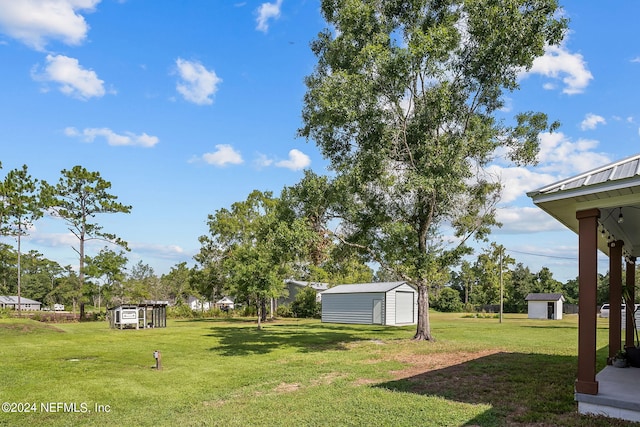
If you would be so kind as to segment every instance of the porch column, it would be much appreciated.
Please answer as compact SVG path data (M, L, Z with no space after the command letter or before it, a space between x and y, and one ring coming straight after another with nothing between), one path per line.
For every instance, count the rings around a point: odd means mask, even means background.
M575 387L575 392L594 395L598 393L598 384L595 379L596 371L596 357L597 273L597 230L600 213L598 209L583 210L575 213L579 223L579 326L578 349L578 372Z
M621 315L622 291L622 253L623 241L620 240L609 243L609 270L610 274L609 293L609 302L610 306L609 317L609 357L613 358L621 348L621 328L622 324Z
M636 258L631 256L626 263L626 288L629 294L629 298L630 302L635 302L635 276L636 268L635 264ZM635 346L634 335L634 321L633 323L634 312L627 306L626 314L625 347L631 347Z

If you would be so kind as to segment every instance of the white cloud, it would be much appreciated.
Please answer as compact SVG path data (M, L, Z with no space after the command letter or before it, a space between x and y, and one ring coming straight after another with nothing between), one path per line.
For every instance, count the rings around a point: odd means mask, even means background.
M108 144L112 146L130 146L153 147L159 142L159 138L145 133L137 135L131 132L126 132L123 134L118 134L107 128L86 128L81 132L72 127L67 127L65 130L65 135L72 137L78 137L82 139L86 142L93 142L96 137L104 137Z
M599 145L598 141L583 139L573 142L560 132L554 133L541 133L540 138L540 151L538 157L538 164L533 167L516 167L506 166L495 163L486 168L487 177L494 180L498 180L502 183L503 189L501 203L508 203L526 195L526 193L561 179L599 167L611 161L607 155L594 151Z
M557 180L557 176L547 173L541 173L522 167L501 167L497 165L492 165L485 171L495 180L499 180L502 184L502 192L501 203L509 203L523 196L528 192L546 185Z
M591 73L588 69L582 55L577 53L573 54L563 47L553 46L548 46L544 55L535 59L531 69L523 75L532 74L540 74L553 79L561 79L564 84L563 92L570 95L575 94L582 93L593 77ZM548 89L555 88L555 85L546 83L544 88Z
M156 257L163 259L173 259L177 257L182 257L186 255L186 251L181 247L177 245L165 245L146 243L139 243L133 242L129 244L129 247L132 251L151 256Z
M584 130L592 130L596 128L598 124L606 124L606 120L601 116L590 113L588 113L585 117L585 118L581 123L581 129Z
M271 166L274 162L274 160L270 158L266 155L261 153L258 153L256 159L254 160L254 164L258 169L262 169L262 168Z
M636 57L632 59L631 62L636 63L640 63L640 57Z
M176 86L177 91L188 101L200 105L211 105L213 102L212 96L217 92L218 86L222 81L213 70L209 71L200 63L196 61L189 61L178 58L176 62L178 73L181 79Z
M282 3L282 0L276 0L276 3L263 3L257 10L257 24L256 29L263 32L267 32L269 28L269 20L274 19L278 19L280 16L280 11Z
M91 70L87 70L81 67L77 59L61 55L46 55L47 65L42 73L38 72L37 67L32 70L32 78L37 81L48 82L52 82L59 85L59 90L66 95L82 100L86 100L92 97L101 97L105 95L104 81L98 78L97 74Z
M611 162L610 158L607 155L593 151L599 144L597 140L581 139L573 142L569 139L561 132L543 133L540 136L540 152L538 157L540 165L534 169L546 172L559 174L561 178L587 171Z
M93 12L100 0L0 0L0 31L20 41L36 50L43 51L49 40L59 40L68 45L80 45L86 37L89 28L83 16L77 13L81 11L87 13Z
M220 144L216 146L216 152L206 153L201 157L206 163L217 166L225 166L228 164L239 164L244 163L241 154L237 151L229 144Z
M289 150L289 159L280 161L274 164L275 166L289 169L295 171L303 169L310 165L311 161L309 156L296 149Z
M495 230L496 233L505 234L535 233L539 232L555 230L566 230L565 226L548 214L537 207L509 207L498 209L496 213L496 219L504 225L500 228Z

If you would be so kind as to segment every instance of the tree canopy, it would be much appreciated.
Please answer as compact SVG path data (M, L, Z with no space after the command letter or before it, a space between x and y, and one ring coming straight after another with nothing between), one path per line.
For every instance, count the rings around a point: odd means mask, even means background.
M556 123L549 125L545 114L530 112L518 113L511 124L498 121L494 114L503 107L503 92L518 89L518 74L532 66L534 59L542 55L546 46L560 44L567 22L557 14L558 6L555 0L418 0L406 1L354 0L323 0L320 6L328 26L311 45L318 60L314 73L307 77L300 135L316 142L336 175L336 186L341 192L341 228L338 233L343 241L359 248L373 260L419 288L419 304L416 340L432 339L428 314L429 288L446 283L449 269L470 251L466 243L471 238L484 239L496 223L495 210L501 189L499 181L482 170L499 154L520 165L534 162L538 149L538 133L558 127Z

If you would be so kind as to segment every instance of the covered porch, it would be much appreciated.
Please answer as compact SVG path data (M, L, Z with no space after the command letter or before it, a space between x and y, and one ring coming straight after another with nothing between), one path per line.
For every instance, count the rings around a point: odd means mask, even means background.
M596 380L598 384L598 394L575 393L575 399L578 403L580 413L588 414L601 415L633 421L640 422L640 394L638 390L640 383L640 369L636 368L618 368L611 366L605 366L605 368L596 375Z
M609 302L610 306L609 329L609 358L613 357L621 348L634 346L633 310L627 310L625 320L621 316L621 307L623 300L623 289L627 290L630 300L635 301L635 263L640 251L640 154L561 181L528 193L536 205L578 234L579 320L578 359L578 372L575 384L575 395L579 413L603 415L640 422L640 368L619 369L607 365L601 373L596 373L597 285L598 281L597 252L601 251L609 257ZM627 273L623 286L623 267Z

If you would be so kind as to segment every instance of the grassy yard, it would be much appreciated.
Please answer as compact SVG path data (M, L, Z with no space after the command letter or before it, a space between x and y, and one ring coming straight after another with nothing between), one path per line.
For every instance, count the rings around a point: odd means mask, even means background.
M571 315L560 321L534 321L518 315L507 315L501 325L497 319L470 319L457 314L431 314L435 343L414 342L410 339L415 328L324 324L314 320L280 320L266 324L261 332L250 319L171 321L165 329L129 330L110 330L106 322L49 325L29 320L0 319L0 402L14 402L19 413L0 412L0 425L15 426L123 425L152 426L164 425L285 426L365 425L424 426L499 426L503 425L542 426L622 426L631 424L577 415L572 393L577 363L577 318ZM599 364L605 364L607 331L605 321L598 320ZM155 370L154 349L161 352L162 370Z

